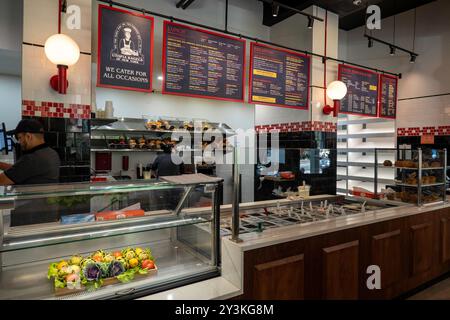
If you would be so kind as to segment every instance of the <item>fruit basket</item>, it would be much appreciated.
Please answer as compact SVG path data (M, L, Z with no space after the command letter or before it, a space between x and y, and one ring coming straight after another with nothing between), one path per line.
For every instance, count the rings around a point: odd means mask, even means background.
M120 283L126 283L131 281L138 277L145 277L154 275L159 271L156 265L150 249L132 248L127 248L121 251L109 252L99 250L86 257L79 255L72 256L69 260L64 260L52 263L49 265L47 278L54 280L55 296L61 296L68 295L89 290L94 290L104 286Z

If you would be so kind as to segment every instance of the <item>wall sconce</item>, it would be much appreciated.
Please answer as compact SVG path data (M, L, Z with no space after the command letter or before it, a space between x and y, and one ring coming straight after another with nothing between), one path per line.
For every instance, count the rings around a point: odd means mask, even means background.
M67 75L67 69L78 62L80 55L80 49L76 42L68 36L63 34L55 34L47 39L45 46L45 54L50 61L58 67L58 75L53 76L50 80L50 84L53 89L61 94L66 94L68 86Z
M323 111L324 114L329 115L332 111L334 117L337 117L338 113L338 102L344 98L347 93L347 88L345 84L341 81L335 81L331 83L330 83L327 89L327 96L334 101L334 106L332 107L329 105L324 106Z

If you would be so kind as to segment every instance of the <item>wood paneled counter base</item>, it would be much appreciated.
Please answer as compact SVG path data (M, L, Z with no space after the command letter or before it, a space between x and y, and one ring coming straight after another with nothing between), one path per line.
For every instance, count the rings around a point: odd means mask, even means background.
M301 239L243 251L244 256L244 278L243 282L244 294L238 298L247 299L392 299L410 291L450 271L450 206L435 210L355 227ZM369 289L367 283L373 272L367 273L368 269L379 267L381 289ZM376 285L376 280L370 279L369 284Z

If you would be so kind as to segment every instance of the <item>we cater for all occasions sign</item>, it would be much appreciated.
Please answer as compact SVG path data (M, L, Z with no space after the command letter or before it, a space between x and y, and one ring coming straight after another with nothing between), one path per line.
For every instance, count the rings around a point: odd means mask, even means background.
M153 54L152 55L154 21L152 17L142 15L103 5L99 5L99 12L98 66L97 75L97 86L128 90L152 92L152 76Z

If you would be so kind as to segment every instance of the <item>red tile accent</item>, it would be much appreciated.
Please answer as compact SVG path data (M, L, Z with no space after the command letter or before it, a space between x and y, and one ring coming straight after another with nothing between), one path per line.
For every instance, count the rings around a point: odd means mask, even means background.
M40 117L64 118L81 119L90 119L90 105L72 104L67 104L52 102L46 102L23 100L22 103L22 116L35 116L37 112L40 112ZM50 107L52 109L50 112Z

